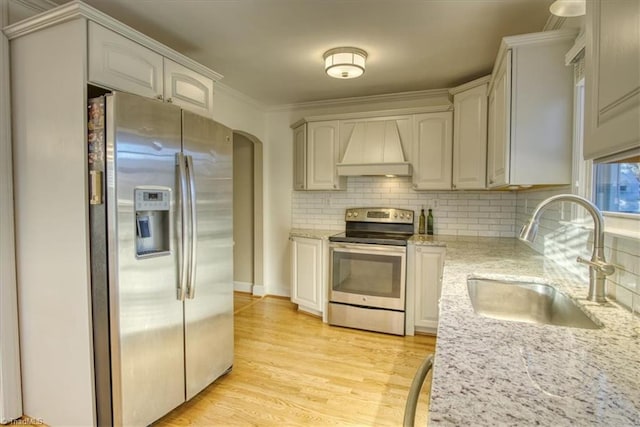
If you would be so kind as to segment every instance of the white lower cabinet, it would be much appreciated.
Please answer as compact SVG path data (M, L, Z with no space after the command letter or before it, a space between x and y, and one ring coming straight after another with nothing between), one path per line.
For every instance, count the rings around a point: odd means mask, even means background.
M407 254L407 272L406 335L412 335L416 332L436 334L438 323L439 303L446 248L439 246L426 246L409 244Z
M305 311L317 315L322 315L324 311L326 286L325 285L327 273L328 249L328 245L326 239L302 237L291 237L291 301L298 305L299 310Z

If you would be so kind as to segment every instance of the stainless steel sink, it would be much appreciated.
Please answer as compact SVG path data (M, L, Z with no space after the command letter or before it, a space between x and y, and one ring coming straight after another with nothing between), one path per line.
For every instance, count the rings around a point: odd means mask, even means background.
M490 279L470 278L467 282L469 296L476 313L487 317L504 320L553 325L589 329L598 329L603 326L587 316L573 300L556 289L552 286L538 283L494 280Z

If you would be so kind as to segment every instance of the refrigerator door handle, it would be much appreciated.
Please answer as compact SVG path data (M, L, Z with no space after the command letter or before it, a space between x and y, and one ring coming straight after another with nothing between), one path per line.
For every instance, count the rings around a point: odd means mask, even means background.
M187 292L187 298L194 299L196 280L195 282L196 272L197 248L197 219L196 198L195 171L193 165L193 159L191 155L186 155L187 171L189 178L190 200L190 211L191 215L190 220L190 249L189 262L190 260L189 276Z
M188 278L187 260L188 258L188 249L187 242L189 238L188 232L189 208L187 199L188 195L187 175L185 157L181 152L176 154L176 160L178 168L179 187L179 198L178 196L179 206L178 210L180 216L179 256L178 268L179 270L179 285L177 291L177 299L181 301L185 300L186 289Z

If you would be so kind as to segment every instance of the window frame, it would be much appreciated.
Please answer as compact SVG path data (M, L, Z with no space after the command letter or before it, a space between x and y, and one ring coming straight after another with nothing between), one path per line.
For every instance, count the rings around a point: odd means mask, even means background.
M573 48L566 55L566 65L573 65L575 70L574 87L574 128L572 144L573 156L571 190L573 194L579 195L595 203L594 199L596 180L595 166L603 159L589 160L584 160L583 149L585 125L584 120L585 98L585 80L583 71L584 63L584 37L579 36ZM606 211L602 211L605 222L604 233L629 238L640 239L640 214L635 214ZM571 215L572 222L592 229L591 220L583 209L578 209L574 204Z

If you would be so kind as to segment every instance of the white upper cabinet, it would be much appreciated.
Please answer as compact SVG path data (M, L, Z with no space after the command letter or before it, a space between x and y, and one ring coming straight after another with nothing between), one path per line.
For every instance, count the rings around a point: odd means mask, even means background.
M170 102L183 108L204 116L211 116L213 111L213 81L206 77L195 72L188 68L169 59L164 58L164 98L166 102Z
M586 159L593 159L640 147L640 2L636 0L587 0L585 68L586 85L585 116L585 132L584 155Z
M452 168L452 129L453 115L451 111L418 114L414 115L413 145L411 159L413 167L413 190L451 190Z
M294 183L293 188L296 190L306 190L306 143L307 139L306 134L307 124L303 123L294 129L294 144L293 151L294 165L293 170L294 174L293 179Z
M510 150L510 128L511 122L510 118L511 88L511 66L511 52L507 51L502 62L493 75L493 84L488 99L488 128L487 163L487 181L489 187L503 186L508 183Z
M340 161L341 153L339 139L339 121L335 120L333 121L319 122L312 122L307 124L307 190L328 190L343 189L346 179L337 177L336 164Z
M571 183L571 156L573 121L573 69L565 65L565 54L572 46L576 34L574 30L559 30L503 38L499 51L489 87L487 174L488 187L547 185L565 185Z
M337 176L336 164L340 161L342 153L339 136L340 128L338 120L317 121L299 124L294 128L294 190L341 190L346 188L346 178Z
M487 109L488 105L487 90L489 77L485 77L451 90L454 99L453 138L453 189L486 189L487 125Z
M163 97L163 57L151 50L93 22L89 22L89 81L102 86L147 97Z
M155 98L173 103L183 108L204 116L211 117L213 110L213 80L187 67L161 55L150 49L96 23L89 21L89 51L88 80L92 83L108 88L127 92L151 98Z

